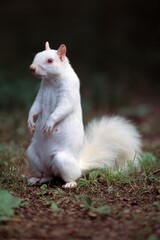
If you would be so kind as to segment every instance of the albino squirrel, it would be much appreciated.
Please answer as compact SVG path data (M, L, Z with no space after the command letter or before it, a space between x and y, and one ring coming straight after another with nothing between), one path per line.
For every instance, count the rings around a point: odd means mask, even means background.
M57 50L51 50L47 41L45 45L45 50L36 55L30 67L31 72L37 77L42 80L40 88L33 104L29 112L28 121L28 126L30 133L34 133L31 143L27 150L27 155L30 166L33 171L35 177L29 178L28 181L29 185L40 184L49 181L56 176L61 177L65 182L64 188L76 187L76 180L82 176L86 172L90 170L107 167L113 169L118 168L125 168L127 162L132 161L137 164L139 155L141 151L141 143L140 136L133 124L121 117L107 117L105 116L98 120L94 120L88 124L84 135L84 130L82 118L82 113L80 95L80 86L79 79L70 64L66 54L66 47L63 43Z

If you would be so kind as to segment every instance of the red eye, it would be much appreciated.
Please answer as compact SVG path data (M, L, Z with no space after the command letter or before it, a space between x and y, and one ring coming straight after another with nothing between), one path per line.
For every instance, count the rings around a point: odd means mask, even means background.
M53 59L52 58L48 58L47 60L47 64L48 62L49 64L53 63Z

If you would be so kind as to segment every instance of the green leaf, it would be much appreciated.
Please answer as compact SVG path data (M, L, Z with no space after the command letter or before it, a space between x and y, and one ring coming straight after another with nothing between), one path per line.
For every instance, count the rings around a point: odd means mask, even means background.
M160 207L160 201L155 201L154 203L153 201L153 206Z
M91 198L84 194L80 194L81 197L84 203L85 207L90 208L92 207L92 202Z
M157 236L153 234L149 236L148 240L158 240Z
M80 178L77 183L77 187L79 188L84 187L86 187L90 185L90 181L88 179L84 178Z
M108 214L110 211L110 207L106 205L102 205L104 206L100 206L94 209L94 211L95 211L101 215L106 214Z
M58 212L60 210L55 202L52 201L51 204L51 208L54 212Z
M6 190L0 190L0 221L6 221L10 218L9 217L14 215L14 208L15 208L21 205L22 201L20 198L16 197L11 194Z
M41 191L42 190L46 190L47 188L47 184L44 184L40 186Z
M99 175L99 170L94 170L95 171L91 171L89 174L89 178L92 182L93 180L93 183L96 182L97 178Z

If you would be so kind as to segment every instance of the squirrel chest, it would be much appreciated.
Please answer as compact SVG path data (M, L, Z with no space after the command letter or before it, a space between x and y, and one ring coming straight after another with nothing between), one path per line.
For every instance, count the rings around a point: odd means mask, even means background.
M56 87L48 85L44 85L43 87L42 96L42 100L41 104L42 106L41 114L39 116L42 125L44 124L50 115L54 110L58 101L58 91Z

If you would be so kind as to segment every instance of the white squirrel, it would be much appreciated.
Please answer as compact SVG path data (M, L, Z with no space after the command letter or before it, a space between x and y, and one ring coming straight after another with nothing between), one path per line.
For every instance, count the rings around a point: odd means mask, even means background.
M45 42L45 50L36 55L30 67L31 72L37 77L42 79L40 88L33 104L29 112L28 121L28 126L30 133L34 133L31 143L27 150L27 155L29 163L35 177L28 178L28 184L33 185L38 183L40 184L51 180L56 176L61 177L65 182L64 188L71 188L76 186L76 180L89 170L97 169L107 167L112 169L119 168L125 168L127 162L132 161L137 164L139 155L141 152L141 142L140 135L133 124L121 117L117 116L109 117L105 116L98 120L94 120L89 123L84 134L80 94L80 86L79 79L70 64L66 54L66 47L63 43L57 50L50 49L49 43Z

